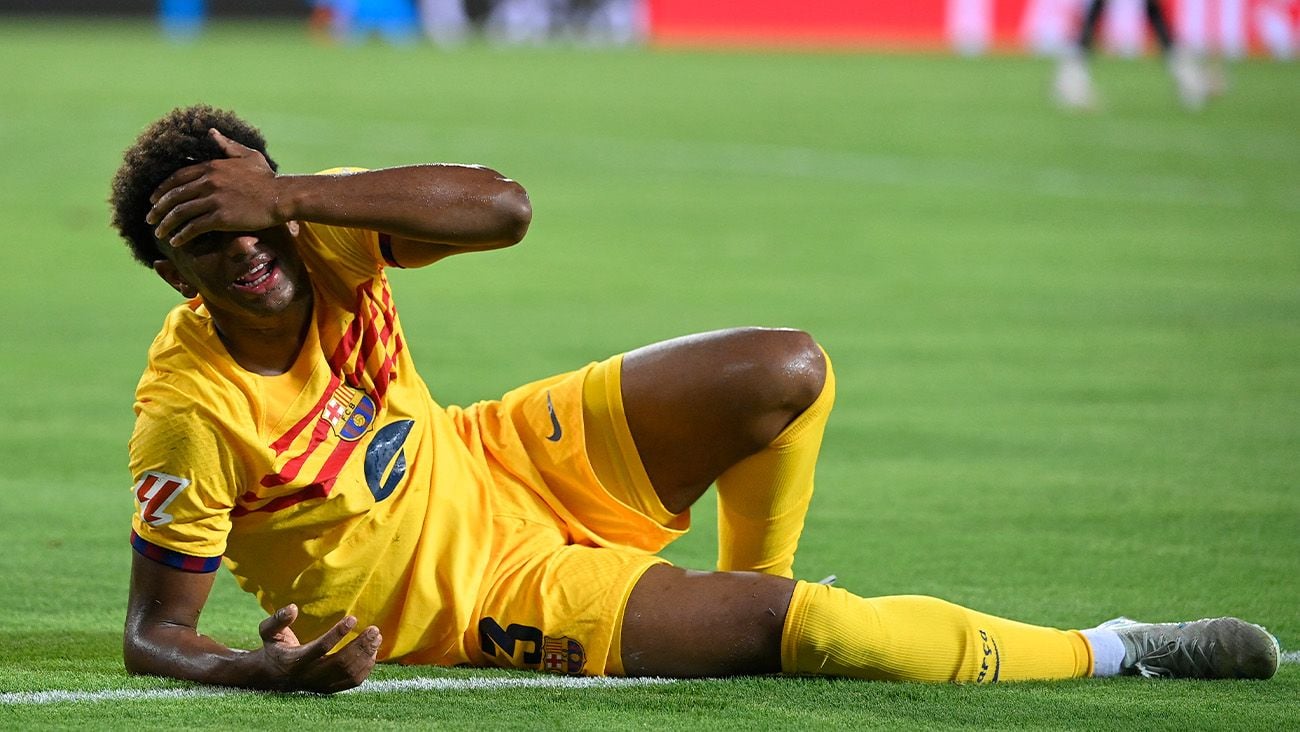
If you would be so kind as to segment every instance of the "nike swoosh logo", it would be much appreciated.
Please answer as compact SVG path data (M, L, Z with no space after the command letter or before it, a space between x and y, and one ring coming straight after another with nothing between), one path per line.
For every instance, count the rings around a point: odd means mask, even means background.
M558 442L561 438L563 433L562 428L555 411L549 390L547 396L547 405L548 411L552 425L553 433L547 436L546 439L553 442Z

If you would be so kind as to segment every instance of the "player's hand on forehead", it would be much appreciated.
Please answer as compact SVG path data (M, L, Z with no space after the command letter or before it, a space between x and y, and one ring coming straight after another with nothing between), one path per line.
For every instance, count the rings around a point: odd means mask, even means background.
M289 217L279 214L275 183L277 176L261 153L226 137L214 128L208 133L227 157L193 164L179 169L162 182L151 196L152 207L146 216L146 222L155 227L154 234L159 241L175 246L180 246L209 231L260 231L282 223Z

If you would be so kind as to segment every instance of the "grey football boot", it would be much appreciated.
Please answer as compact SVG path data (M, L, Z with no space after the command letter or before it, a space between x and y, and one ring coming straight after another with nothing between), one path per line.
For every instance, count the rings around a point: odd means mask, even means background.
M1277 672L1280 658L1280 647L1277 640L1262 627L1236 618L1224 617L1187 622L1150 624L1119 617L1099 627L1117 632L1126 651L1120 673L1148 677L1211 679L1269 679Z

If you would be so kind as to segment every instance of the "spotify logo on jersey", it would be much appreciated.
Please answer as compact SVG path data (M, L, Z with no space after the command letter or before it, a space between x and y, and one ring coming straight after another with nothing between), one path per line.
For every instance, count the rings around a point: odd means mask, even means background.
M367 484L376 501L382 501L391 495L403 478L408 469L403 446L414 424L414 420L401 420L387 425L377 432L372 440L365 457L364 470Z

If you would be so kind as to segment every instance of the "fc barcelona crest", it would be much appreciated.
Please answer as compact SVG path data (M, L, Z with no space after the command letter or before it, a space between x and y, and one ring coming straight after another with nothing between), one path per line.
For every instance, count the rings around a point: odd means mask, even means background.
M576 675L581 674L585 666L585 650L581 643L568 637L555 637L545 636L543 646L542 670L547 672L568 675Z
M340 385L322 410L321 419L329 423L334 433L341 439L347 441L356 441L366 433L373 422L377 411L375 401L368 395L353 389L346 385Z

